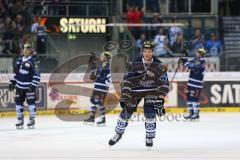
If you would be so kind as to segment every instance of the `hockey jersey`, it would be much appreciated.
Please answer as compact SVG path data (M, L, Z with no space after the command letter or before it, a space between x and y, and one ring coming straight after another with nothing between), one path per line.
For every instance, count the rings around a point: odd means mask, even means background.
M190 73L189 78L187 85L195 88L203 88L203 81L205 70L205 60L203 58L197 59L199 58L194 58L193 60L189 61L187 59L183 61L184 66L189 68L190 69Z
M31 56L27 57L26 59L26 57L18 58L15 65L15 73L13 79L13 80L15 83L17 88L22 89L28 89L30 85L32 85L36 87L39 85L40 81L40 75L38 70L38 66L37 64Z
M167 73L167 69L166 67L158 58L154 57L153 58L151 63L147 66L146 65L143 58L141 57L139 57L131 63L127 73L125 75L124 80L129 81L133 78L138 80L134 82L134 87L130 89L134 90L143 91L151 89L158 88L159 90L160 95L166 96L168 94L169 90L169 83Z
M96 72L96 79L94 85L94 89L95 91L108 92L110 84L111 79L110 64L108 63L104 64L102 64L97 67Z

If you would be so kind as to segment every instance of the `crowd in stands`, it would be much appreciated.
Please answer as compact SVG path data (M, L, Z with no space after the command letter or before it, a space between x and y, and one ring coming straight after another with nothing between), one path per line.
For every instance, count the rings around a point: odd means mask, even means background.
M149 27L139 26L129 26L128 28L136 40L136 49L138 53L140 51L144 40L149 39L154 41L156 45L155 50L156 56L165 57L172 57L179 53L188 53L189 56L195 56L195 51L199 48L205 48L209 56L217 56L222 54L223 50L223 46L222 41L219 40L217 34L213 32L210 34L204 34L201 29L196 29L194 34L191 39L186 39L184 31L182 28L177 26L163 27L153 25ZM41 7L41 12L32 13L36 16L33 24L32 21L34 17L29 17L26 5L24 0L0 0L0 55L10 55L14 53L20 53L22 44L29 40L30 34L25 33L32 33L36 34L35 40L36 44L37 52L42 53L46 53L46 27L42 24L37 16L43 11ZM143 9L143 0L123 0L123 6L125 11L123 17L127 23L135 24L148 23L155 24L164 23L160 15L160 5L158 0L146 0L146 9ZM150 10L152 14L152 18L145 20L145 10ZM59 14L60 10L51 9L51 15ZM52 3L57 4L66 0L52 0ZM173 17L170 23L177 23L177 19ZM32 27L28 26L32 24Z
M197 49L201 48L205 48L207 51L207 56L218 56L222 54L223 50L223 44L218 38L216 33L212 32L211 35L206 34L206 36L202 33L201 29L196 29L194 34L191 39L186 40L185 38L183 29L181 27L173 25L174 26L165 27L155 26L147 27L139 25L134 27L129 25L128 29L136 40L136 51L139 52L142 46L144 40L149 39L154 41L156 46L155 51L156 56L165 57L172 57L176 55L176 53L182 53L186 54L191 57L195 56ZM126 11L123 15L123 19L128 23L133 24L149 23L154 24L159 24L164 22L159 14L159 4L157 2L159 1L153 2L157 7L155 5L155 9L151 10L157 12L152 12L152 16L151 20L146 21L144 16L144 12L142 8L143 6L143 2L134 0L128 0L126 4ZM177 18L173 17L170 23L177 23Z
M20 53L20 43L24 43L29 37L29 35L25 34L24 34L27 29L28 20L28 15L26 5L24 4L24 0L0 0L0 55L4 54L6 55L10 55L14 53Z
M41 19L37 17L33 18L29 12L28 11L26 2L23 0L0 0L0 55L17 55L22 53L23 44L30 41L34 42L35 43L30 43L34 46L36 41L36 44L34 54L39 53L45 53L46 51L46 28L40 21ZM34 18L34 21L31 28L31 26L32 22Z

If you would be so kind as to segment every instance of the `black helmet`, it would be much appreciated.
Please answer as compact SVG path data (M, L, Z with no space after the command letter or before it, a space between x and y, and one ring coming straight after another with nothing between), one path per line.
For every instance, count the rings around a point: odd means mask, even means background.
M143 46L143 48L147 48L152 49L156 46L155 45L153 41L144 41Z

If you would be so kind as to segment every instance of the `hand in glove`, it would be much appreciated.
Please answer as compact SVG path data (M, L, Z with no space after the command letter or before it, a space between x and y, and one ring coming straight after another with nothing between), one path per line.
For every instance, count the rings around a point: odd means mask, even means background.
M28 91L32 92L35 91L36 87L32 85L30 85Z
M97 79L97 72L96 74L97 70L93 70L92 72L91 70L90 79L94 81Z
M188 60L185 58L179 58L178 62L179 64L183 64Z
M154 108L155 112L159 117L165 114L164 103L164 99L162 98L148 98L146 99L145 100L145 104L152 106Z
M14 90L16 82L14 80L10 80L9 89L10 91Z
M121 96L120 102L120 106L124 109L124 108L126 109L128 113L132 113L136 111L136 102L133 100L135 100L134 97L130 96L132 95L128 93L123 93Z
M156 113L159 117L165 114L164 103L164 99L162 98L157 98L155 101L154 108Z

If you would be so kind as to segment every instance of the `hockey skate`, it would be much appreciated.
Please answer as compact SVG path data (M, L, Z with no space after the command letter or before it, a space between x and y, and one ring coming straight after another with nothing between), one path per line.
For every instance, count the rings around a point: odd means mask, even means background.
M109 141L109 145L112 146L114 145L121 139L122 135L123 134L115 134Z
M34 119L30 119L27 125L28 129L35 129L35 120Z
M146 138L146 147L148 147L150 149L153 145L153 138Z
M199 120L200 117L198 113L193 114L190 118L190 120Z
M18 120L16 124L16 129L23 129L24 127L24 118L22 117L23 118L18 118Z
M101 120L96 123L98 127L102 127L105 126L106 120L106 118L105 117L101 117L100 119Z
M85 123L83 124L94 125L95 120L95 116L94 115L90 115L89 118L83 121Z
M183 118L187 120L191 119L192 115L193 117L193 111L190 111L190 112L182 117L185 117Z
M192 115L193 114L190 114L182 116L185 117L183 118L187 120L191 119Z

